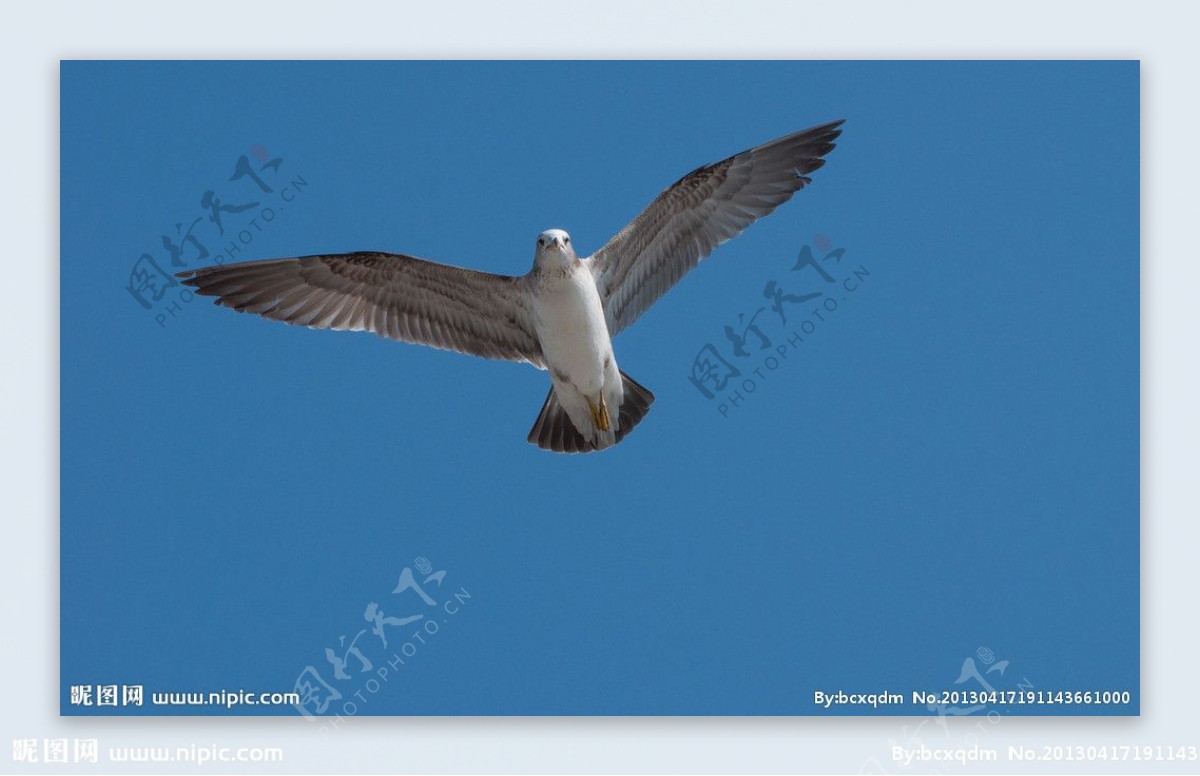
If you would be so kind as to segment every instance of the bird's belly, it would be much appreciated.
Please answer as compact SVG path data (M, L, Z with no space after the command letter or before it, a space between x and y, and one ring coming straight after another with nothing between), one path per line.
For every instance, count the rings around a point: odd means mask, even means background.
M579 273L574 277L543 289L535 303L538 334L547 366L555 378L571 383L587 395L598 391L604 386L606 369L612 362L612 347L600 299L589 273Z

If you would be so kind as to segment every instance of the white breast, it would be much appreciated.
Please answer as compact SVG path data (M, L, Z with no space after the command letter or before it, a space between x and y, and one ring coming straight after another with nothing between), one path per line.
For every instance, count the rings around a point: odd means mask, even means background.
M561 275L554 273L539 283L533 303L537 331L548 369L556 378L568 381L589 395L599 391L604 384L606 363L612 363L612 348L600 298L591 273L584 267L577 265L570 271Z

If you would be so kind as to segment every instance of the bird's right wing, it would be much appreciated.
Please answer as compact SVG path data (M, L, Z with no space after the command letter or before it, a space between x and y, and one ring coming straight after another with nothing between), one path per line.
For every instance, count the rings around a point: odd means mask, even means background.
M258 261L179 272L179 277L199 294L216 297L215 304L292 324L335 330L373 331L383 337L489 358L524 361L544 369L544 360L529 309L529 298L523 278L491 274L436 263L403 255L383 253L353 253Z

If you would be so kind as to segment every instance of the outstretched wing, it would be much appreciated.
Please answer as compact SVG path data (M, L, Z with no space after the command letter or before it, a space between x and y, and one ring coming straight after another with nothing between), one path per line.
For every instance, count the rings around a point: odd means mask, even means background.
M766 216L812 180L806 176L824 165L824 156L834 149L843 121L839 120L786 136L693 171L664 191L639 215L587 261L601 294L611 336L633 323L651 305L720 244L737 235L757 219Z
M370 331L392 339L489 358L524 361L544 369L544 361L533 324L523 278L490 274L439 264L404 255L365 252L335 255L320 255L217 266L178 273L198 294L216 297L216 304L297 325L336 330Z

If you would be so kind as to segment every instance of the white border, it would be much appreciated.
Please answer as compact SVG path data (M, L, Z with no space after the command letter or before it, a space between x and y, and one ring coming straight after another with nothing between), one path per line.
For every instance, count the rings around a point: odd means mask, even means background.
M906 736L903 719L359 719L328 743L297 718L264 720L212 719L58 719L58 60L68 58L1122 58L1142 59L1143 115L1143 678L1141 719L1007 719L990 729L971 732L978 720L966 720L955 736L975 735L988 745L1098 744L1197 745L1196 702L1200 689L1194 646L1200 510L1195 487L1200 386L1197 374L1198 247L1194 234L1198 164L1196 5L1022 2L972 5L948 2L806 4L775 2L606 3L528 2L407 5L303 2L258 4L219 1L171 5L147 2L7 6L0 42L6 111L0 126L6 156L0 203L5 225L3 331L4 438L0 498L7 525L0 547L0 579L4 581L0 737L6 751L12 738L97 737L101 744L283 746L285 763L259 772L347 773L416 772L858 772L872 755L886 773L914 772L887 761L888 741ZM1091 772L1199 772L1200 763L1089 763ZM979 772L1052 772L1075 764L1040 763L1028 771L1004 760ZM58 772L45 766L18 765L0 749L0 771Z

